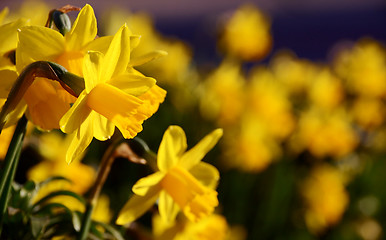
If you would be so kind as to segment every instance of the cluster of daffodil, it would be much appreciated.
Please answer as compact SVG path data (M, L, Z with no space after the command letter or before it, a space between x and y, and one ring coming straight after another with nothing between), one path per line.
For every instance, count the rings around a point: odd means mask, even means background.
M269 18L253 5L245 5L223 18L217 47L225 59L210 71L193 60L194 51L181 41L164 36L156 30L150 15L114 9L101 14L98 29L93 9L88 4L81 9L69 6L51 11L47 22L48 7L44 4L27 2L18 14L4 10L0 14L0 39L0 100L3 107L0 114L1 144L13 146L11 138L26 115L28 121L26 145L34 145L43 161L26 170L27 178L41 184L31 198L32 209L38 213L43 206L56 206L54 213L69 209L82 215L71 215L74 232L60 233L60 237L72 237L77 234L83 239L98 232L107 238L112 234L119 239L120 235L106 224L114 222L121 232L132 232L140 239L238 239L265 239L285 237L289 239L313 239L324 234L327 238L334 228L344 222L344 228L363 239L377 239L382 233L382 225L376 218L381 200L366 189L353 194L355 181L364 174L362 185L380 180L375 176L370 179L372 166L380 166L373 160L374 156L384 156L386 139L384 104L386 93L386 51L376 40L366 39L338 48L328 64L299 58L289 50L277 53L266 63L256 63L269 55L273 45ZM139 180L130 178L132 192L125 194L124 202L119 206L121 194L99 194L112 162L118 156L137 163L147 162L153 173L138 171ZM89 156L86 150L94 138L109 145L100 163ZM138 134L147 141L162 135L157 154L153 154L142 141L122 142L120 134L113 132L116 126L124 139L132 139ZM201 161L223 135L215 166ZM280 234L279 228L290 229L283 225L286 217L295 231L307 229L300 235ZM189 137L198 143L189 150L184 130L170 122L183 125ZM0 150L1 159L13 158L3 146ZM73 25L65 13L78 11ZM98 147L92 146L94 155L104 154ZM203 132L219 127L201 140ZM78 216L84 216L82 227L77 226ZM85 219L92 219L96 226L88 227ZM216 193L220 173L223 179ZM92 163L100 164L99 171L95 170ZM351 219L345 220L345 215L349 210ZM90 196L85 205L83 195ZM158 116L145 121L156 112Z
M241 8L228 20L219 44L224 48L224 41L229 44L224 50L227 56L220 66L207 76L202 85L201 110L202 116L215 122L224 129L223 154L222 159L224 166L239 169L246 172L258 173L263 171L274 162L283 159L301 160L311 164L309 176L305 176L299 190L304 202L304 221L311 232L321 235L328 227L338 224L349 204L349 194L345 187L349 182L357 174L368 159L361 156L365 152L384 152L384 147L379 146L384 143L384 104L386 77L386 51L376 40L364 39L334 52L334 59L329 63L315 63L311 61L297 58L291 51L284 51L275 55L268 64L255 64L247 73L242 64L252 60L248 54L256 56L255 61L265 56L257 53L267 53L271 47L270 37L261 33L262 29L269 31L268 22L260 20L258 34L262 40L259 47L263 50L249 46L249 40L243 38L244 34L250 36L255 28L246 28L263 18L258 10L250 6ZM247 47L249 51L244 51L241 47ZM243 21L237 28L237 21Z
M82 9L68 5L51 11L45 26L26 18L18 18L14 21L8 14L8 9L4 9L0 15L0 57L0 65L2 109L0 115L1 126L4 130L2 137L10 139L8 132L14 132L12 140L8 152L3 156L5 164L2 176L5 187L1 189L1 199L7 199L19 156L27 121L39 130L38 145L39 153L45 160L28 170L27 178L38 183L52 177L59 176L64 177L43 185L29 203L34 206L43 202L55 203L62 208L80 212L84 212L81 229L74 226L79 239L86 239L89 233L91 214L93 220L108 223L112 218L107 195L98 195L117 151L115 144L103 157L98 173L91 167L80 162L93 138L102 141L111 140L116 126L124 139L132 139L141 131L143 122L155 113L165 98L167 92L157 85L154 78L146 76L138 70L141 65L168 54L155 48L175 49L184 52L185 46L173 43L155 44L162 41L153 35L152 29L137 28L134 35L125 23L111 36L98 36L97 23L93 8L87 4ZM186 224L204 222L200 226L206 227L214 221L205 220L219 204L215 189L219 178L219 172L214 166L200 161L215 146L222 134L222 129L215 130L204 138L194 147L187 151L187 141L184 131L179 126L170 126L166 131L161 142L155 162L151 165L155 173L141 179L133 186L134 194L118 214L115 224L128 226L157 203L161 219L167 224L173 223L180 211L186 218ZM188 59L179 66L169 64L149 66L152 71L164 73L163 79L174 78L176 70L167 67L184 68ZM216 222L223 223L218 230L210 231L212 235L219 232L225 236L228 228L224 217L218 216ZM76 196L84 194L91 189L91 196L86 205ZM72 25L67 13L80 11ZM61 233L68 238L74 233ZM33 237L39 236L33 228ZM200 234L204 230L194 230ZM143 39L146 44L139 44ZM20 139L16 144L13 139ZM39 228L42 235L44 228ZM145 34L140 36L142 29Z

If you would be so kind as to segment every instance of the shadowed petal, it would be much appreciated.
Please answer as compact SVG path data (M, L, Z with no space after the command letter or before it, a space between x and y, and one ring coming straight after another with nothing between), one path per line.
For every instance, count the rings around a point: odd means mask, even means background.
M168 195L165 191L161 191L159 198L159 212L162 219L166 222L170 223L174 221L180 209L179 207L175 202L172 197Z
M155 185L159 183L161 181L165 174L161 172L157 172L155 173L150 175L142 178L135 183L132 189L133 192L138 195L142 196L146 195L150 188Z
M145 196L141 196L133 195L129 200L124 206L120 212L118 218L116 222L116 224L121 225L127 224L132 222L145 213L156 201L159 195L160 190L159 186L155 186L151 188L150 188L146 195Z

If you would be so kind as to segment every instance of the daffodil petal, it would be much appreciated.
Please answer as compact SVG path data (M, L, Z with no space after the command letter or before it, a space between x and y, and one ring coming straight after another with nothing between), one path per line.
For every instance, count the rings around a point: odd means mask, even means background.
M94 136L95 138L101 141L104 141L110 139L113 134L115 129L115 125L106 118L103 116L93 111L93 112L90 113L90 119L91 117L93 122Z
M165 192L166 191L161 191L159 198L158 206L159 212L161 217L165 222L170 223L174 221L180 209L180 208L175 202L172 197Z
M165 132L159 148L157 157L158 157L157 163L158 167L161 171L166 171L177 164L178 159L185 151L187 147L186 135L185 134L181 127L177 126L170 126Z
M75 132L70 135L71 141L71 142L66 154L66 161L69 165L72 161L79 161L83 155L86 149L91 142L93 138L93 134L92 127L89 125L91 124L89 119L86 119L79 127L76 132Z
M17 20L17 21L6 24L0 26L0 33L1 31L0 38L0 52L3 53L16 49L17 45L17 30L22 27L28 25L27 21L23 19L22 19Z
M151 89L139 97L140 99L144 101L144 104L140 107L139 111L146 112L147 112L149 117L153 114L158 110L159 106L164 100L166 96L166 91L155 84Z
M131 35L130 38L130 44L131 50L132 50L138 46L140 42L141 36L142 35Z
M167 51L157 50L156 51L150 52L141 56L139 56L135 58L131 58L130 61L130 66L138 66L146 63L156 59L167 55Z
M126 69L130 60L130 31L126 25L123 25L118 31L115 35L105 55L104 61L102 67L103 65L103 73L101 82L106 82L112 78L112 77L117 76L126 71Z
M190 169L191 168L200 162L205 155L213 148L223 134L223 130L221 129L217 129L212 132L206 136L197 144L191 149L183 154L178 164L179 165L186 169Z
M90 42L85 46L84 50L87 51L96 51L100 52L104 54L107 52L109 45L110 45L113 38L113 36L102 36L104 37L99 37Z
M0 98L7 98L10 91L12 87L18 76L18 74L14 71L7 69L2 69L4 70L0 70L1 81L0 82Z
M3 10L1 10L0 15L0 24L2 24L5 18L8 14L9 13L9 9L10 8L7 7L3 8Z
M108 83L124 91L129 94L136 96L142 95L155 85L156 81L154 78L141 76L141 75L129 73L125 73L118 76L109 81Z
M189 171L192 175L204 185L212 189L216 188L219 180L220 178L219 172L216 167L207 163L203 162L199 162L199 163L192 167Z
M99 83L100 77L100 68L103 57L103 55L99 52L89 51L85 56L83 63L83 73L85 81L85 88L87 93L91 93L89 92Z
M161 181L165 174L161 172L157 172L145 177L144 177L137 181L134 185L132 189L133 192L138 195L142 196L146 195L150 188L155 185L159 183Z
M156 201L159 195L160 189L161 188L157 185L158 186L151 187L148 192L145 196L141 196L133 195L120 211L116 224L120 225L124 225L132 222L145 213Z
M21 28L18 35L19 39L18 47L16 52L19 53L16 57L17 68L19 72L27 65L34 61L41 60L54 61L65 49L65 41L63 36L59 32L49 28L38 26L27 26Z
M85 91L83 91L73 105L60 120L59 124L62 131L66 133L71 133L78 129L88 117L92 110L86 106L86 99L87 95Z
M81 10L78 15L72 27L70 32L68 32L65 36L68 50L80 50L86 46L89 42L93 41L97 33L97 24L95 16L94 11L90 5L86 4Z
M25 112L27 108L27 106L24 100L21 100L15 108L8 114L6 119L5 120L6 122L3 128L6 128L16 124L19 119L20 119Z

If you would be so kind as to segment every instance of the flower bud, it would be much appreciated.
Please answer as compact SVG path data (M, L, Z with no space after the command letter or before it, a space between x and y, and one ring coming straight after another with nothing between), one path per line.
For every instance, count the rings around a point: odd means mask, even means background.
M55 25L58 29L62 35L64 35L71 30L71 22L67 14L63 12L58 10L54 10L52 13L52 19Z

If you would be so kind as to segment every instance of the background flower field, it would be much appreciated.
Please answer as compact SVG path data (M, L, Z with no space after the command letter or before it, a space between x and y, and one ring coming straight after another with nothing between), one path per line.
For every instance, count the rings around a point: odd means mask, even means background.
M137 67L140 72L157 80L157 85L168 91L165 100L154 115L143 123L143 130L136 138L142 139L156 154L164 133L170 125L180 125L186 133L189 149L214 129L223 128L223 136L203 160L219 169L220 177L217 188L219 205L206 220L195 224L183 218L171 225L164 225L154 207L129 226L116 226L125 239L314 239L383 239L386 223L386 192L383 185L386 180L386 117L385 113L386 85L386 31L381 28L385 23L386 4L374 11L377 1L370 1L368 7L359 12L358 7L340 14L332 12L328 23L347 17L346 23L324 24L309 16L313 13L306 10L284 14L269 14L273 6L253 3L239 4L227 3L233 7L219 8L199 21L190 15L177 24L158 12L154 13L116 6L103 9L94 4L98 25L98 36L114 35L124 22L133 33L141 36L141 42L131 54L133 58L155 50L165 51L169 54ZM62 133L55 131L46 132L29 125L16 177L20 185L32 180L38 183L55 176L62 176L72 181L60 180L51 182L40 189L33 201L37 202L48 193L58 189L70 190L80 195L88 195L101 158L119 132L108 141L93 140L82 160L67 164L64 159L69 143ZM120 210L132 195L131 189L138 179L151 174L151 168L143 164L133 164L121 155L114 162L93 215L92 220L114 224ZM26 1L21 5L10 8L8 13L0 15L0 21L7 22L21 16L28 18L35 24L44 25L49 11L65 4ZM60 196L53 200L64 204L74 211L84 212L84 205L67 196ZM4 158L14 128L6 128L1 135L0 157ZM363 20L361 24L356 24L354 15ZM72 19L77 16L69 14Z

